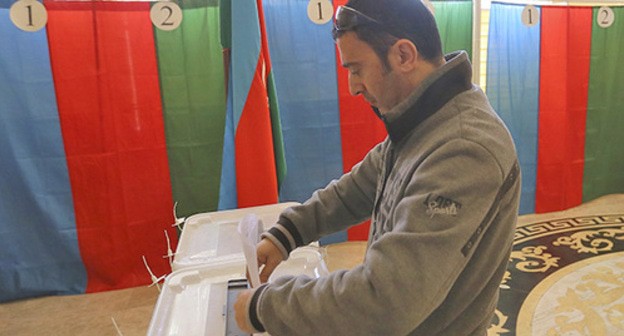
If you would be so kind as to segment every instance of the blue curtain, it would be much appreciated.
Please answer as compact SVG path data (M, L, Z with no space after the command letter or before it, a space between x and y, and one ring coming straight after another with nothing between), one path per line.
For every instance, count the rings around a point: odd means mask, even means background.
M489 37L487 67L487 93L492 105L508 126L514 139L518 153L522 174L522 191L520 207L520 214L533 213L535 208L535 195L537 160L539 75L540 37L540 24L530 27L524 25L521 21L521 15L524 5L514 5L498 3L492 3L490 13Z
M314 24L307 16L308 0L263 0L269 46L280 110L288 171L280 191L280 201L302 201L308 200L314 190L324 187L332 179L340 177L343 171L337 86L335 45L331 36L332 21L322 25ZM346 240L346 231L322 240L323 243Z
M0 40L4 46L0 52L0 235L0 302L41 295L79 293L84 292L87 279L79 252L72 197L51 71L48 46L45 28L35 33L20 31L9 19L9 9L14 0L0 0Z

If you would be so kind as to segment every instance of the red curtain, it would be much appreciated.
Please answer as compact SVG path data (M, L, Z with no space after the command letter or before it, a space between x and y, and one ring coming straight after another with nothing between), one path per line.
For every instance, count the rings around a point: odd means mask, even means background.
M170 229L173 222L171 187L167 159L159 84L149 3L95 2L82 3L45 1L48 12L48 35L56 93L74 203L80 251L88 276L87 292L106 290L146 284L150 279L141 258L144 254L155 275L162 275L170 270L167 260L162 257L166 252L166 242L163 230ZM170 230L169 234L175 247L176 232Z
M541 16L541 42L540 69L538 159L536 189L536 213L555 211L572 207L582 203L582 194L584 163L585 126L587 105L592 21L592 7L549 7L543 6Z

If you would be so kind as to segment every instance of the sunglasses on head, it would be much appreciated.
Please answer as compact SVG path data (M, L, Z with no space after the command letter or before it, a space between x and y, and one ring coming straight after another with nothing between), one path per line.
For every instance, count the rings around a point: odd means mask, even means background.
M346 6L339 6L336 11L334 19L334 29L337 31L349 31L354 29L355 27L366 24L376 24L383 27L383 25L378 21L350 7Z
M404 35L403 33L397 34L393 33L390 28L377 20L359 11L348 6L339 6L336 11L334 18L334 24L332 32L333 39L336 40L339 32L353 31L356 27L366 25L376 25L387 33L395 37Z

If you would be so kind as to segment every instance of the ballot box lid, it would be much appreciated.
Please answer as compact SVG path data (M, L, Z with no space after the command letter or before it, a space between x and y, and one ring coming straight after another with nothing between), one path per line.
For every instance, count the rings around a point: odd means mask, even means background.
M183 268L209 263L232 260L244 261L241 242L237 232L237 228L239 221L249 214L255 214L262 222L263 226L267 229L275 223L283 210L299 203L292 202L276 204L196 214L186 219L178 243L172 264L172 270L179 270Z
M228 284L231 280L244 279L245 275L245 264L233 259L229 260L223 259L212 263L186 267L173 272L166 277L157 302L154 309L147 336L182 335L225 336L228 319L234 319L226 304L230 294ZM289 258L278 266L268 281L273 282L281 277L289 275L304 275L315 278L329 274L320 248L312 246L305 246L292 251Z
M209 265L202 265L190 266L173 272L166 277L153 312L147 335L151 336L178 335L225 335L226 325L224 306L226 302L227 288L229 279L239 279L245 277L244 264L232 260L228 261L215 262Z

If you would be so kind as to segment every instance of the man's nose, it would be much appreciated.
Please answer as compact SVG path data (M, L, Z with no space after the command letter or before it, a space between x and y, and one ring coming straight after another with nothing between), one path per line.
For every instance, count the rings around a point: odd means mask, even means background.
M351 95L356 96L362 93L363 89L363 87L359 81L354 81L350 75L349 80L349 91Z

